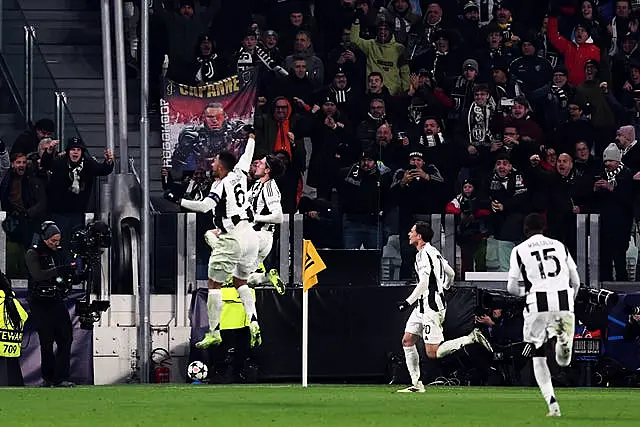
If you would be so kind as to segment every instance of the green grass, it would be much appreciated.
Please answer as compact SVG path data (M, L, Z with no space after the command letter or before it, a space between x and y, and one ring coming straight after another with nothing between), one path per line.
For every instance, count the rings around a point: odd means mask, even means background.
M556 389L557 395L564 417L551 419L546 417L546 407L537 388L429 388L425 394L394 393L398 387L384 386L336 386L312 385L306 390L299 386L273 385L213 386L200 385L132 386L115 386L78 387L73 389L0 388L0 420L3 426L83 426L87 427L110 426L227 426L234 427L257 426L329 426L333 427L356 426L480 426L484 427L517 426L640 426L640 389Z

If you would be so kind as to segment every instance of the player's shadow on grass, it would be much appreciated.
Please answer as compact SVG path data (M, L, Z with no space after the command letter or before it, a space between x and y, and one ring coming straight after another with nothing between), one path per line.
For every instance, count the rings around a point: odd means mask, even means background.
M613 420L617 422L624 421L628 421L637 422L637 417L630 416L623 416L619 414L609 418L605 416L593 416L577 414L568 414L564 413L560 419L567 419L579 421L600 422L605 422Z

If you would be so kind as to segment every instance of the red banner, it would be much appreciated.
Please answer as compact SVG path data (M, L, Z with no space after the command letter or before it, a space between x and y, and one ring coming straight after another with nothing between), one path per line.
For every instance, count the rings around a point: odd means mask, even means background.
M257 81L255 73L244 73L240 76L235 75L220 81L200 86L190 86L166 80L165 85L165 93L160 105L162 132L162 167L169 167L175 173L179 174L186 171L208 170L214 157L220 152L226 150L231 151L238 157L243 153L247 140L249 125L253 124L253 117L257 92Z

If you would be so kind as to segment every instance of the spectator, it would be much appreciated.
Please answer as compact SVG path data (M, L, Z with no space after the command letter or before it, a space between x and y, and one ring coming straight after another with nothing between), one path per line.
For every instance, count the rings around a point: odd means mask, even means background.
M599 164L591 154L591 150L589 144L585 141L577 141L573 151L575 153L574 158L575 158L574 167L577 174L595 177L599 169L600 169Z
M366 114L370 109L371 101L378 99L382 100L385 105L385 115L392 117L394 112L394 98L385 84L382 74L376 71L369 73L367 80L367 88L362 101L361 111L359 111L360 115L359 120L366 118Z
M588 61L585 65L585 82L576 88L576 94L574 99L578 104L585 105L589 105L590 120L596 131L596 135L594 148L597 156L604 150L604 143L614 136L616 121L612 110L606 98L606 87L599 77L600 64L596 61Z
M492 22L502 33L502 43L507 48L518 48L522 43L522 38L525 33L525 29L519 23L514 21L512 14L512 8L510 2L505 0L503 0L494 4L494 13L495 17Z
M318 197L330 201L335 177L340 169L352 164L355 160L352 156L353 149L350 150L349 143L352 137L353 130L350 122L337 108L333 97L327 96L314 117L314 123L312 129L312 149L307 178L307 184L316 188Z
M496 24L494 23L487 25L484 31L486 43L486 47L479 50L475 56L477 57L481 66L479 69L482 75L488 75L494 63L499 62L506 64L510 64L516 57L517 51L511 48L507 48L502 44L503 38L502 31L498 28Z
M25 252L33 243L34 234L38 229L47 206L47 197L45 185L27 166L27 159L24 153L12 153L11 158L11 170L5 174L0 185L0 201L2 209L6 212L7 217L1 225L7 236L7 274L11 277L25 278L27 273L24 261Z
M292 105L296 114L305 114L311 111L314 100L314 92L319 88L317 81L313 81L308 77L307 68L307 61L302 57L295 57L292 63L288 77L280 81L280 84L275 86L269 93L271 99L281 96L285 96Z
M338 181L336 186L338 190L340 209L342 213L343 241L345 249L359 249L362 245L366 249L382 249L384 242L384 235L382 226L389 189L389 177L388 168L378 167L377 163L378 155L375 151L363 152L361 159L351 166L341 170L338 176Z
M363 147L370 146L376 139L377 130L381 125L385 124L389 125L386 115L386 107L385 102L381 99L372 99L369 108L369 112L366 118L356 126L356 141Z
M293 52L293 54L286 57L284 63L284 68L288 70L292 70L294 64L294 60L304 59L306 63L306 75L308 78L316 88L320 87L324 82L324 65L320 59L314 53L310 32L300 30L296 35Z
M504 272L509 270L510 254L514 246L523 240L523 222L525 216L533 211L532 195L530 194L528 181L521 172L513 168L510 158L506 153L502 153L497 156L495 164L495 171L490 181L488 190L491 213L489 219L495 246L494 250L497 252L498 270ZM489 253L489 241L487 250Z
M395 172L392 185L392 196L399 209L398 232L401 236L403 231L410 228L410 224L415 224L416 221L424 220L431 221L431 214L441 214L447 202L446 184L440 170L443 165L435 165L431 159L425 160L422 152L417 151L409 153L407 166ZM413 276L412 270L415 260L415 250L406 239L400 243L402 261L400 272L400 279L409 279Z
M595 195L594 203L596 212L600 214L600 281L613 281L613 266L615 269L615 281L628 281L628 277L626 265L626 253L629 243L633 223L632 176L631 171L621 163L622 154L616 145L612 143L604 151L603 155L604 167L600 176L596 178L593 188Z
M546 58L541 57L536 54L535 38L529 33L523 35L520 43L522 56L511 63L509 69L513 77L519 84L528 100L535 106L540 106L549 88L553 74L553 70Z
M498 60L493 63L491 70L492 78L490 85L490 96L496 106L496 111L501 112L507 112L513 104L514 98L523 94L521 89L519 83L511 78L509 72L509 67L505 64Z
M257 109L254 119L254 124L256 132L256 156L263 156L273 153L283 152L287 155L280 155L286 166L285 175L277 181L280 189L283 201L283 212L292 213L284 208L286 203L289 208L293 206L294 213L302 191L302 175L306 169L306 152L303 139L308 133L308 121L299 114L294 114L290 102L284 97L277 97L273 102L273 110L267 113L261 108Z
M402 129L406 129L412 134L422 134L421 126L425 118L430 117L435 117L439 119L446 118L448 110L453 107L453 102L439 86L437 88L431 72L423 68L419 70L418 74L412 74L410 77L410 88L406 95L397 97L396 105L399 112L408 112L408 114L399 114L397 123Z
M468 59L463 62L462 69L462 74L455 79L452 87L449 92L450 96L454 103L453 109L449 112L449 120L454 122L461 119L463 120L467 117L464 113L468 111L474 101L475 95L475 89L479 70L478 62L474 59ZM486 91L488 97L488 87Z
M17 137L11 149L10 154L21 153L26 155L38 151L38 145L42 139L51 138L55 130L55 125L52 120L44 118L37 121L33 126L29 125L25 131Z
M424 68L430 71L436 82L447 82L458 75L459 65L461 61L454 40L454 33L444 30L440 30L433 36L435 48L415 58L411 62L411 68L416 71Z
M474 182L470 180L464 180L462 187L462 192L455 197L445 208L446 213L456 215L456 239L461 251L461 269L463 281L466 272L481 271L486 271L486 249L488 230L486 226L485 219L490 213L488 200L478 197L478 192L476 192Z
M192 65L196 60L196 50L200 36L207 33L214 11L214 2L204 11L196 10L195 0L179 0L177 11L167 11L162 7L155 7L155 12L164 23L167 33L171 35L167 37L168 43L166 50L169 60L169 65L167 71L167 78L180 82L190 82L193 76L189 75Z
M596 131L590 121L589 116L584 112L585 107L572 100L568 102L566 111L568 117L566 121L559 123L553 136L552 141L552 145L560 152L574 153L576 141L585 141L589 147L593 146Z
M367 72L370 73L374 71L380 72L387 87L392 95L396 95L409 89L409 65L404 63L404 59L405 47L401 44L394 40L389 23L385 21L379 21L377 29L377 36L375 40L364 40L359 37L360 25L357 19L351 30L351 39L354 44L364 52L367 57Z
M343 72L355 88L363 88L366 77L367 59L365 53L351 42L351 36L350 25L346 25L341 30L341 40L339 45L328 53L326 76L335 76L339 70Z
M336 104L339 111L347 116L351 122L360 116L358 110L362 103L362 93L358 91L357 86L352 84L344 69L338 68L335 73L332 82L329 86L322 89L315 94L316 102L314 109L320 108L320 104L328 97L332 98Z
M585 80L585 66L588 60L596 61L600 61L600 49L594 45L589 35L589 27L582 23L578 24L574 27L574 42L569 41L558 33L558 20L557 15L550 14L548 28L548 36L551 43L560 53L564 55L564 62L568 72L568 79L570 84L574 86L582 84Z
M546 130L549 131L555 130L556 126L565 121L569 118L569 110L568 112L569 103L573 98L575 91L568 83L567 72L566 68L562 65L555 67L553 74L552 83L546 96L544 103L543 111L544 121L546 125Z
M49 200L48 207L52 217L62 232L64 241L69 242L73 229L79 225L84 225L84 214L87 210L93 187L96 177L109 175L114 170L114 161L113 154L109 149L104 149L104 160L101 164L89 154L83 141L77 137L68 138L67 145L64 154L54 158L53 154L58 142L54 140L44 153L41 160L41 166L51 174L48 188Z
M405 151L409 143L408 139L404 134L400 133L394 138L390 125L382 124L377 130L375 144L365 146L365 150L377 150L379 153L379 158L380 162L391 170L395 170L404 165L406 157L406 153Z
M413 25L417 24L421 19L420 15L413 12L411 4L409 0L390 0L386 8L380 9L386 21L392 23L394 28L393 35L396 41L406 46L407 42L408 34Z
M539 188L547 197L546 208L547 206L548 235L564 243L575 258L576 254L577 235L576 230L576 214L590 213L594 177L590 175L578 175L574 169L572 158L566 153L562 153L558 157L555 167L552 171L545 171L541 168L542 164L540 156L534 154L531 158Z
M215 50L215 45L208 35L201 35L198 40L197 49L196 60L192 67L192 79L183 83L199 85L211 83L230 76L226 62Z

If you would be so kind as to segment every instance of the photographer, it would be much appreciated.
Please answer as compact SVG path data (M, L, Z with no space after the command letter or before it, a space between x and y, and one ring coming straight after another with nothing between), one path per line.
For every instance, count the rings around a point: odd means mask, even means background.
M72 387L76 384L69 381L70 355L72 339L72 326L70 317L63 300L67 290L65 280L59 281L60 277L67 278L75 271L75 265L63 265L63 257L60 250L61 234L60 230L53 221L45 221L41 226L39 243L26 252L26 262L29 274L28 289L28 299L35 328L39 335L41 354L41 368L43 380L42 387ZM53 355L53 342L57 344L57 354Z

